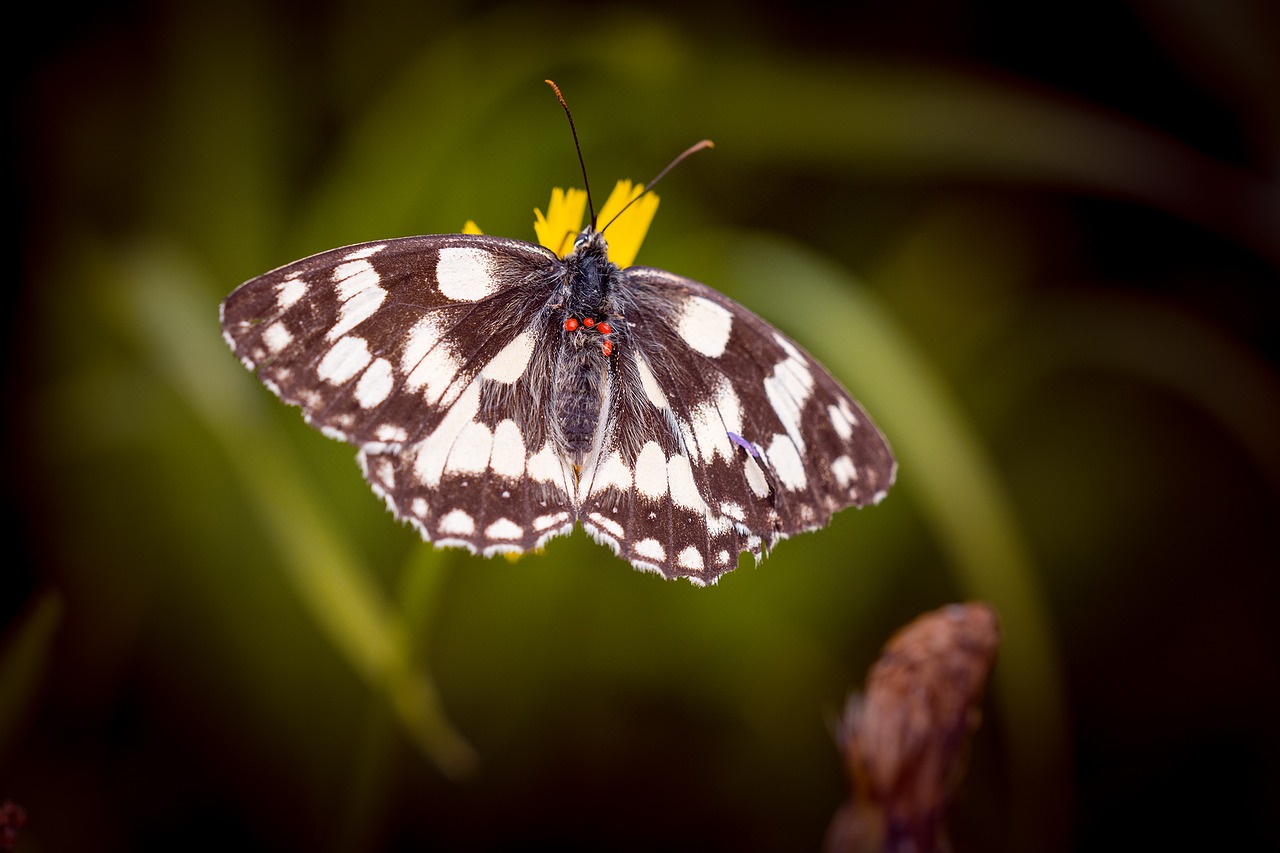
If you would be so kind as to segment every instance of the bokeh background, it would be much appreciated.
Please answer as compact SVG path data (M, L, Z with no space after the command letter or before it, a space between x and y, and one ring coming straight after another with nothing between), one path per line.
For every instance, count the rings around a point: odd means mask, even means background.
M1280 6L1247 0L995 0L749 4L225 2L33 7L12 45L10 184L18 203L17 272L5 306L5 516L11 525L0 600L0 794L27 809L18 851L499 849L529 847L814 850L847 789L831 733L835 717L892 630L951 600L986 599L1001 611L1004 643L950 823L957 850L1276 849L1280 508L1280 275ZM317 435L243 370L220 340L216 306L240 281L315 251L370 239L458 230L471 217L490 233L532 239L532 209L579 176L567 128L543 77L557 79L573 107L598 198L621 176L645 181L687 144L708 136L718 145L672 173L640 261L707 281L781 326L833 369L871 411L900 455L899 483L882 506L845 514L705 590L635 572L579 532L515 563L432 550L392 520L361 480L350 448Z

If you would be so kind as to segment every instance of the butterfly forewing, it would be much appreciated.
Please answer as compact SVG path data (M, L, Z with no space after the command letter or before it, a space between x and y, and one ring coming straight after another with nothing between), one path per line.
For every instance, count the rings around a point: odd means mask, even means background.
M249 281L222 304L223 333L238 356L265 384L326 434L357 445L364 475L398 517L411 522L426 540L484 553L528 551L582 523L589 533L639 567L708 584L735 567L742 551L760 557L781 537L822 526L839 508L878 500L893 482L894 462L886 443L858 405L826 371L792 342L744 308L704 285L654 269L613 267L601 235L588 228L574 253L562 260L541 247L519 241L468 235L413 237L351 246L313 256Z
M356 245L315 255L247 282L229 296L221 308L224 335L241 360L287 403L301 406L308 422L335 437L357 444L411 442L431 432L476 374L527 326L527 306L545 304L558 258L531 244L482 236L452 235L406 238Z

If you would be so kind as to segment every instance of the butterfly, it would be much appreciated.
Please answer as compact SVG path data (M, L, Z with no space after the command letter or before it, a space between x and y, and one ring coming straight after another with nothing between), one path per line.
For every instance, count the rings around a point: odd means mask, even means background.
M704 284L658 269L616 264L594 215L563 255L542 245L480 234L429 235L369 242L323 252L248 280L220 305L224 339L249 370L325 435L358 446L358 461L374 492L428 541L487 555L533 551L578 525L638 568L707 585L734 568L745 551L759 560L779 539L823 526L841 508L879 502L895 480L896 464L884 437L849 393L798 345L747 309Z

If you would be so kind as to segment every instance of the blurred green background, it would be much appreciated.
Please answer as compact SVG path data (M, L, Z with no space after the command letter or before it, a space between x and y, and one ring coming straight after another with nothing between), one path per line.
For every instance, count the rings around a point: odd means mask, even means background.
M847 788L830 730L889 633L919 613L953 600L986 599L1000 610L1005 639L951 824L958 851L1278 847L1280 517L1280 275L1280 6L1245 0L866 2L815 4L255 3L231 0L28 9L9 101L21 269L6 306L8 563L0 593L0 793L28 811L18 851L499 849L529 847L814 850ZM900 455L899 484L880 507L847 513L704 590L635 572L579 532L515 563L431 549L394 521L360 478L352 448L323 438L255 382L220 341L216 306L240 281L310 253L363 240L458 230L469 217L494 234L532 239L532 209L580 178L567 128L543 77L558 80L573 108L598 199L622 176L645 181L687 144L708 136L718 145L672 173L640 261L707 281L773 321L830 366L871 411Z

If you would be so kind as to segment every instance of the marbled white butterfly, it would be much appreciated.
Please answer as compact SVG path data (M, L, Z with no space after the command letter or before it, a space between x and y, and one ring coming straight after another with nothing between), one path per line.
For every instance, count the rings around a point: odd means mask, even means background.
M896 465L887 443L856 401L811 356L757 316L706 285L658 269L614 264L594 214L564 257L540 245L476 234L417 236L361 244L320 253L253 279L237 288L220 306L224 337L241 360L266 386L328 436L356 445L364 476L397 517L412 524L426 541L487 554L528 552L581 523L589 534L641 569L709 584L737 566L741 551L760 559L778 539L824 526L838 509L878 502L894 481Z

